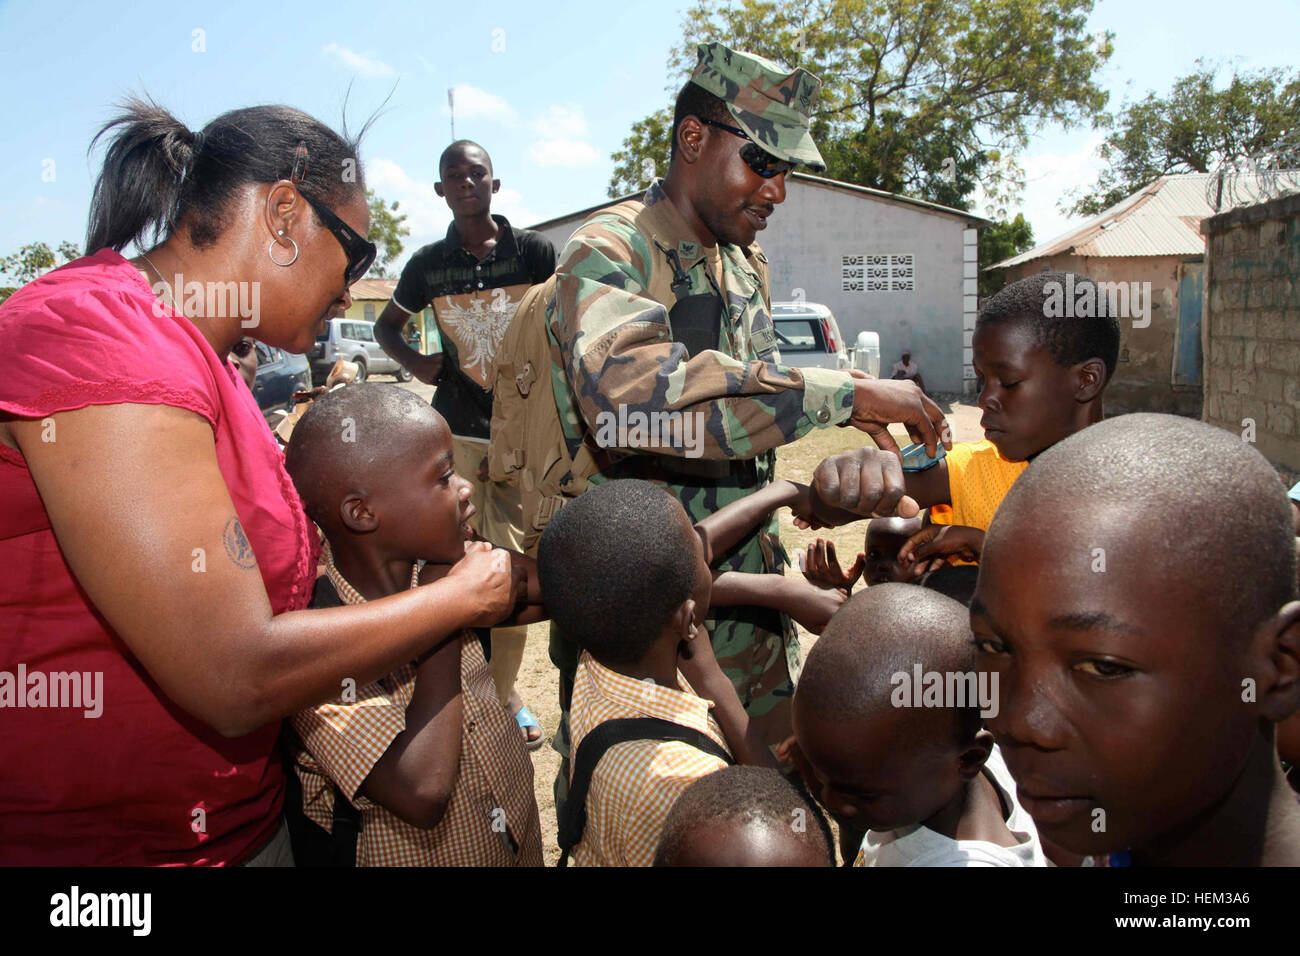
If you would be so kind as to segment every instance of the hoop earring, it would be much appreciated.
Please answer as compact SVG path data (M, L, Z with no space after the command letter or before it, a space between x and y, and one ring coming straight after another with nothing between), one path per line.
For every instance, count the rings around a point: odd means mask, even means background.
M276 244L276 239L271 241L268 248L268 255L272 262L278 266L285 267L292 266L297 259L299 254L299 249L295 241L290 237L285 236L284 230L280 230L278 234L281 237L286 239L293 246L293 257L287 262L280 262L274 258L273 250Z

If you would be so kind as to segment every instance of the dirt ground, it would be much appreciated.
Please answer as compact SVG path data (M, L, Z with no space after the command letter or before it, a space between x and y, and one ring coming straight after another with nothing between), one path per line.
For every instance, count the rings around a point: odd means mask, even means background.
M560 762L559 755L548 745L559 724L558 673L548 657L548 625L543 623L529 626L526 649L516 686L541 726L546 744L532 753L535 776L535 792L540 813L546 865L553 866L559 858L552 787ZM869 440L864 434L851 428L831 427L814 431L795 443L778 450L777 476L807 482L819 461L830 455L861 446ZM820 536L833 541L843 563L848 563L863 549L865 528L863 523L817 532L803 531L794 527L787 508L778 515L782 542L794 562L796 553ZM954 441L975 441L983 437L979 424L980 410L973 405L950 402L939 402L951 426ZM800 643L805 656L817 637L800 628ZM432 387L413 382L403 386L427 398L432 395ZM909 441L902 429L894 429L893 433L901 446ZM798 573L797 565L786 573Z

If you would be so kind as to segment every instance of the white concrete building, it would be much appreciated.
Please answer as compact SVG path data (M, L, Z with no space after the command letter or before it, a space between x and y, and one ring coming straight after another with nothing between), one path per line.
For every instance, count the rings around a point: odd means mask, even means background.
M989 224L987 219L949 207L797 172L787 177L787 195L757 239L770 261L773 301L800 300L825 304L832 310L849 347L863 330L880 333L882 375L887 375L903 350L910 349L930 391L960 395L974 385L970 347L977 307L977 229ZM612 200L528 227L547 236L559 251L588 215L619 200Z

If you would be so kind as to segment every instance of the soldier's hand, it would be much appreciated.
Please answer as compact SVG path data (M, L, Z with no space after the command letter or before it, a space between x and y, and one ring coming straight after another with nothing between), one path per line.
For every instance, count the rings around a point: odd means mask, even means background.
M939 443L951 449L951 431L940 408L912 381L871 379L859 370L849 370L855 379L853 410L849 423L867 433L880 449L898 454L899 447L887 429L890 424L899 423L905 426L913 441L924 443L928 454L935 457Z
M913 517L921 511L916 501L907 495L899 454L873 448L861 448L825 458L815 469L812 485L813 509L818 521L828 525L847 523L842 516L888 516Z

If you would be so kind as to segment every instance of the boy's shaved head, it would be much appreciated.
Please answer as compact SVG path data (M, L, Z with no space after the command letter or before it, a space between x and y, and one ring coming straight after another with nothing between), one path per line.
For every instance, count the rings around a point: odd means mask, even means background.
M1059 366L1069 367L1093 358L1100 358L1105 364L1107 380L1113 375L1118 359L1120 343L1120 331L1117 317L1109 311L1109 299L1089 276L1052 271L1025 277L1000 290L981 308L976 327L1003 322L1022 323L1031 330L1037 343L1048 351ZM1073 314L1073 301L1070 312L1050 314L1049 300L1061 301L1067 287L1067 275L1071 277L1069 287L1077 297L1081 289L1090 294L1095 306L1089 316Z
M981 708L975 688L975 656L965 607L943 595L909 583L877 584L853 596L833 617L809 654L794 696L793 725L800 749L813 770L822 803L860 828L887 830L923 822L950 804L987 758L992 739L980 730ZM925 680L938 680L943 687L933 701L913 692L918 666Z
M914 665L921 664L923 672L970 672L975 670L975 653L969 629L967 609L946 595L911 584L892 583L873 586L857 593L837 611L816 642L801 673L798 690L801 703L806 699L809 712L821 719L847 724L867 721L898 710L891 704L892 676L901 672L911 677ZM928 708L908 708L915 714L934 713ZM973 709L978 724L978 708Z
M774 768L730 766L697 779L680 794L666 818L654 862L654 866L834 866L831 835L826 819L794 784Z
M362 490L401 471L407 459L427 446L431 431L447 427L429 404L411 392L388 384L359 383L338 388L313 401L294 428L285 456L285 466L301 497L308 516L328 531L338 523L337 507L347 491Z
M1123 513L1132 522L1125 540L1148 561L1166 565L1170 575L1198 575L1217 608L1223 629L1243 636L1296 596L1296 556L1293 517L1279 477L1263 455L1235 434L1198 421L1170 415L1142 413L1115 417L1083 430L1043 453L1009 490L989 530L984 551L1017 547L1008 537L1013 521L1023 531L1028 516L1048 514L1069 499L1089 509Z
M627 479L597 485L563 506L549 521L541 537L538 555L539 582L549 611L559 630L603 664L629 664L639 661L655 643L682 603L691 597L697 582L697 555L700 543L680 504L663 489L644 481Z
M923 525L922 518L918 515L911 517L888 516L882 517L874 517L869 520L867 526L868 536L873 532L881 534L888 534L909 536L919 531Z
M1020 476L999 507L987 534L971 616L981 672L1000 677L1001 707L989 720L1024 805L1045 837L1068 851L1089 854L1131 849L1135 863L1200 864L1283 859L1300 835L1300 820L1268 812L1277 768L1272 727L1296 707L1295 654L1300 649L1293 531L1281 481L1258 451L1232 433L1177 416L1135 413L1094 424L1043 452Z

